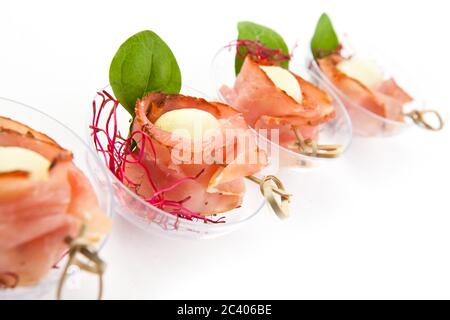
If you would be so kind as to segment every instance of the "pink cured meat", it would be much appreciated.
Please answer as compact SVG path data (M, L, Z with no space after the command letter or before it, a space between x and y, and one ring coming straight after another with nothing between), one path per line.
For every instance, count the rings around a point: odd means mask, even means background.
M292 72L297 80L302 91L303 99L301 104L296 101L275 85L257 63L247 56L234 84L233 88L222 86L221 93L226 101L232 106L244 114L245 119L250 126L256 129L266 128L265 129L276 128L281 129L280 134L280 144L288 148L292 148L293 140L296 140L291 126L295 126L305 138L318 139L318 125L328 121L335 117L335 110L330 97L322 90Z
M185 180L181 186L164 192L165 199L180 201L189 197L183 205L188 209L206 216L228 211L240 206L245 192L244 177L260 171L267 163L266 155L258 148L253 138L247 131L247 125L241 114L227 105L202 99L179 95L168 95L161 93L151 93L137 102L135 119L133 125L133 132L141 130L151 137L155 153L149 143L145 144L145 156L146 166L150 172L158 190L164 189L188 177L196 177L195 179ZM221 139L203 140L200 148L195 148L193 142L189 139L182 143L191 144L189 157L193 160L197 153L208 154L208 150L215 150L214 156L224 164L210 163L203 161L196 163L175 163L172 158L174 148L181 142L170 133L153 125L161 115L169 111L184 108L195 108L208 112L217 118L220 124L219 135ZM150 197L155 193L147 179L143 179L144 173L142 166L135 164L127 164L127 176L133 181L128 186L145 199ZM237 150L235 139L225 139L230 130L250 144L243 150ZM136 145L140 146L142 142L138 137ZM218 157L221 150L222 156ZM257 159L253 164L252 159Z
M338 63L345 59L336 52L324 58L317 60L321 69L330 80L351 102L361 106L370 111L382 117L393 120L399 121L403 121L403 105L414 100L408 94L392 79L385 80L373 88L369 88L356 79L349 77L337 68Z

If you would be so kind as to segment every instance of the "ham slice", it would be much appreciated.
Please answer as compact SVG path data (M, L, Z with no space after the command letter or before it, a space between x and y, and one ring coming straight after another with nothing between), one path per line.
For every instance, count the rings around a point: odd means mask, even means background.
M171 201L184 201L182 206L201 215L208 216L232 210L240 206L245 192L244 177L255 174L267 165L267 157L257 146L254 137L248 132L246 122L240 113L227 105L216 102L209 102L205 100L181 95L169 95L161 93L151 93L136 103L136 115L133 125L133 132L141 131L151 138L152 145L147 141L143 143L142 136L137 135L136 140L138 147L134 154L139 154L143 146L145 150L145 164L128 163L126 169L127 176L131 182L127 185L146 200L156 194L154 189L145 175L145 170L149 170L157 190L163 190L164 199ZM218 119L220 127L212 139L206 139L196 144L190 139L185 139L181 141L171 133L163 130L153 124L163 114L170 111L185 108L195 108L208 112ZM185 151L182 158L190 161L178 162L174 156L181 145ZM246 143L246 148L239 148L238 139ZM182 185L175 188L169 188L182 180Z
M6 270L0 273L11 273L17 275L19 281L18 285L23 286L35 284L44 277L57 261L59 261L64 253L67 249L64 239L69 235L74 235L77 233L79 226L74 219L69 216L66 223L57 229L13 248L5 250L0 250L0 266L1 270Z
M384 81L372 88L366 86L356 79L349 77L338 69L337 65L345 59L339 53L334 53L317 61L321 69L329 79L344 95L350 102L359 105L368 110L382 117L397 121L403 121L403 105L414 100L392 79L388 79Z
M407 103L412 102L413 98L407 93L396 83L394 79L390 78L380 83L374 90L378 98L383 101L386 108L386 117L393 120L403 122L404 118L403 106Z
M111 225L111 221L104 215L100 208L94 192L88 180L72 162L72 154L58 145L55 141L47 136L11 119L0 117L0 147L19 147L28 149L40 154L49 160L52 164L49 169L48 180L32 180L26 172L0 173L0 274L12 274L18 277L18 285L30 285L40 281L68 249L64 239L69 236L76 237L82 224L87 226L86 238L94 243L106 235Z
M251 57L247 56L232 89L224 85L220 90L225 101L243 114L248 124L255 129L280 129L280 145L295 150L296 139L292 129L293 125L307 138L318 139L318 125L328 121L335 117L335 110L330 97L319 88L293 73L298 82L302 92L302 103L299 103L285 92L277 87L267 75Z

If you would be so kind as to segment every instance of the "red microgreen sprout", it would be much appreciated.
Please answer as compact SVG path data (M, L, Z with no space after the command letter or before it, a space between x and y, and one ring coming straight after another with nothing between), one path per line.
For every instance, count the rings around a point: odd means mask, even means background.
M282 50L269 48L264 46L261 42L253 40L247 39L243 39L241 40L236 40L231 42L227 47L236 47L237 54L240 58L244 59L248 55L255 61L260 64L269 65L280 65L282 62L291 60L292 55L283 53Z
M342 43L337 45L336 49L329 49L315 48L312 50L315 58L319 60L328 56L332 54L337 54L342 55L343 49Z
M223 217L219 219L211 219L190 210L184 206L184 203L190 199L190 197L180 200L166 199L165 193L179 187L187 181L197 179L205 170L200 171L197 175L190 177L185 177L172 185L161 189L158 189L152 177L152 173L145 161L145 156L146 148L151 147L150 151L156 159L156 151L154 147L152 137L142 130L131 130L127 138L123 137L120 133L118 127L117 110L120 104L114 97L105 90L96 94L100 99L100 103L95 99L92 104L93 111L93 115L90 127L95 148L102 157L107 167L118 180L125 185L136 187L140 185L127 176L127 164L135 164L140 166L145 174L145 178L149 183L153 191L152 197L142 199L147 203L176 216L177 220L174 226L178 226L178 218L194 221L201 221L205 223L224 223ZM167 221L161 221L160 224L165 225ZM102 119L105 123L104 127L101 125Z

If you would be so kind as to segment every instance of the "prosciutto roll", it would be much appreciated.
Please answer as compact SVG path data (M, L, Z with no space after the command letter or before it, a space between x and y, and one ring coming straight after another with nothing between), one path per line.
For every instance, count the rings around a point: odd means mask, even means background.
M128 186L144 199L152 198L157 195L164 199L159 207L170 212L170 203L183 203L184 208L204 216L208 216L229 211L240 206L245 193L244 177L255 174L267 165L267 156L257 146L254 138L247 129L247 125L242 114L225 104L214 102L209 102L203 99L180 95L171 95L160 93L150 93L142 99L137 101L132 132L144 132L146 137L150 137L149 141L142 141L144 135L136 135L135 139L137 147L132 156L136 157L144 149L145 154L144 165L129 161L126 167ZM199 140L195 140L193 136L181 138L175 134L156 125L161 117L170 111L189 109L201 110L213 116L218 122L218 127L212 131L210 136L204 136ZM151 173L151 182L146 175L146 171Z
M346 97L351 102L357 104L374 113L380 116L388 119L402 122L404 119L403 106L407 103L413 101L413 98L407 93L391 78L372 85L365 85L360 81L346 74L339 70L338 65L347 59L343 57L338 53L334 53L324 58L318 59L318 63L321 69L329 79Z
M11 166L11 160L3 156L0 160L0 216L0 285L5 285L6 279L12 275L18 280L13 285L31 285L42 279L47 273L61 258L68 248L64 241L67 236L76 237L82 224L87 227L86 239L94 243L104 237L110 229L111 222L101 210L94 192L88 180L78 168L73 164L71 152L62 148L51 138L11 119L0 117L0 151L4 155L14 153L25 155L33 155L46 161L50 164L42 177L33 176L30 171L19 169L12 171L5 169ZM27 161L23 159L16 159L17 163Z
M280 145L298 151L297 139L292 128L299 130L305 139L318 140L318 125L328 121L335 117L335 110L330 97L322 90L295 74L289 71L295 78L301 90L301 102L297 101L276 85L256 61L247 56L232 89L224 85L221 89L221 93L227 103L242 112L248 124L255 129L279 129Z

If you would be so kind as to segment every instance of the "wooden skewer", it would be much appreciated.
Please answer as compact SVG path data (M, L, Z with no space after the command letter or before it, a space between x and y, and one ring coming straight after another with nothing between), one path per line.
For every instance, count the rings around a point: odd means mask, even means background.
M281 219L289 217L290 213L289 206L291 195L286 193L284 186L280 180L274 176L270 175L263 178L264 179L259 179L254 177L250 178L255 182L258 181L260 185L260 189L267 202L271 207L275 214ZM273 195L277 192L274 190L279 190L280 198L278 201ZM275 184L276 188L272 185Z
M420 126L426 129L433 131L438 131L442 130L444 126L444 122L442 117L441 116L438 111L434 110L413 110L413 111L403 114L406 116L412 119L416 125ZM438 122L437 126L431 123L426 120L426 114L431 114L435 116L438 121Z
M283 219L289 216L289 205L292 195L286 191L284 186L280 180L276 176L270 175L263 177L262 179L252 175L250 176L246 176L247 179L259 185L262 194L265 198L267 202L271 207L278 217ZM275 200L274 193L280 196L279 202L276 198Z
M69 246L69 259L64 269L57 288L57 299L62 300L62 293L68 274L70 266L75 265L79 267L80 269L90 273L97 274L99 279L99 283L97 299L101 301L103 294L103 274L107 265L99 258L98 253L89 247L89 243L85 240L84 236L86 231L86 226L83 225L77 238L66 237L65 241ZM78 259L79 254L83 256L87 259L87 263Z
M297 144L299 148L299 152L302 154L322 158L335 158L339 156L342 152L342 145L321 145L317 143L310 139L305 139L303 137L295 126L292 126L292 129L295 135L297 140Z
M272 188L273 192L281 196L288 197L292 196L292 195L288 193L284 190L274 186L272 186ZM247 176L246 178L249 180L254 182L260 185L264 182L263 179L258 178L254 176Z

